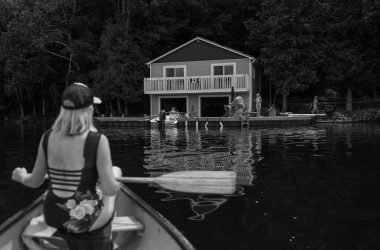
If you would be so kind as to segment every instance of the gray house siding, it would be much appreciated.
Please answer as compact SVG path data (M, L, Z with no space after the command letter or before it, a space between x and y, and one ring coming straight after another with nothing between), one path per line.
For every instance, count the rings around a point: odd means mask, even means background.
M150 77L153 78L160 77L164 77L163 70L165 66L184 65L186 66L186 76L208 76L212 74L211 66L212 64L225 63L236 63L236 74L249 74L249 68L250 60L247 58L241 58L243 59L220 60L195 61L181 62L156 63L151 64L151 73Z
M151 64L151 78L156 78L164 76L163 70L165 66L175 66L184 65L186 68L185 72L187 77L196 76L208 76L212 74L212 70L211 65L216 64L223 64L234 63L235 65L236 74L245 74L250 75L249 82L250 93L243 93L236 92L234 96L242 96L244 100L245 105L249 108L249 111L252 111L252 95L250 94L251 91L255 91L256 87L254 85L255 79L253 79L254 72L254 68L251 62L248 58L240 58L242 59L220 60L194 61L182 62L154 63ZM193 105L199 116L200 114L200 106L199 98L207 96L207 97L216 96L226 96L226 94L218 93L209 93L205 94L186 94L188 99L188 103L187 112L189 113ZM160 107L159 98L164 98L165 95L159 94L157 95L152 95L151 100L152 101L151 106L152 110L151 111L152 115L158 115ZM166 96L172 96L171 94Z
M156 84L163 80L154 78L164 78L164 67L175 67L184 66L184 77L190 77L193 79L186 79L187 82L195 80L191 77L207 77L213 75L212 64L235 64L235 75L248 75L248 88L235 88L235 96L242 96L245 104L249 111L253 111L254 104L253 99L258 89L258 80L255 76L257 75L254 65L255 58L251 56L202 38L198 37L147 63L150 68L150 79L146 82ZM164 98L186 98L186 111L182 110L179 111L189 113L193 106L198 115L201 115L200 101L202 97L210 98L208 101L213 102L213 97L228 97L231 103L231 95L225 89L221 91L217 89L200 93L191 89L184 89L176 93L171 91L163 91L162 87L156 87L159 89L147 90L150 94L151 106L151 115L158 115L160 107L160 101ZM218 110L220 105L224 108L220 103L216 103ZM185 109L182 103L180 109ZM148 85L151 86L161 86L159 85ZM223 104L226 99L222 99ZM219 102L222 98L218 98ZM167 105L167 100L164 105Z
M199 40L190 43L180 49L173 52L154 62L157 63L161 63L181 61L194 61L215 60L220 60L244 58L244 56L238 54L228 50L224 49L203 41Z

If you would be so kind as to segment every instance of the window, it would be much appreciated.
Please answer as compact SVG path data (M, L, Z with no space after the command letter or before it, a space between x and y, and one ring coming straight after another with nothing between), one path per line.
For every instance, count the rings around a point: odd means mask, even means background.
M168 67L164 67L164 76L167 77L184 77L185 75L185 66L176 66L172 67L170 66Z
M234 73L234 69L235 65L233 64L227 64L223 65L213 65L213 75L233 75Z
M185 86L185 81L183 77L187 76L186 75L186 65L176 65L174 66L164 66L163 71L163 73L165 78L166 90L184 90Z
M236 70L235 71L236 64L234 63L223 63L221 64L212 64L211 67L213 77L212 82L214 90L215 89L225 89L230 88L234 85L233 81Z

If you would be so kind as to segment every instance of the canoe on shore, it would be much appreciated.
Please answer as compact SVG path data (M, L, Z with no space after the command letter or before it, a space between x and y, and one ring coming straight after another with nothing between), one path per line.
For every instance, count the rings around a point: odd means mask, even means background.
M149 250L154 249L161 250L193 250L194 248L190 242L184 237L180 231L159 213L140 198L129 189L124 186L117 196L116 203L116 216L112 225L113 229L113 236L114 246L118 246L118 249L132 249ZM45 195L41 195L28 206L20 211L0 225L0 249L5 250L13 250L26 249L22 241L21 236L31 220L31 219L42 215L43 201ZM129 231L118 230L119 225L114 221L120 218L130 218L135 218L139 225L141 225L140 229Z

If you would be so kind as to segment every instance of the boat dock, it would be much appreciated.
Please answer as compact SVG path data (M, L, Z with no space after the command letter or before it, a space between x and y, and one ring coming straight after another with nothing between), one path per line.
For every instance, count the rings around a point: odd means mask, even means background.
M304 116L276 116L254 117L235 118L233 117L208 117L186 118L184 117L178 118L178 127L210 128L216 128L259 127L294 125L307 125L315 122L315 117L303 115ZM103 125L115 127L126 126L137 127L135 126L150 128L158 125L149 121L155 117L95 117L95 122Z

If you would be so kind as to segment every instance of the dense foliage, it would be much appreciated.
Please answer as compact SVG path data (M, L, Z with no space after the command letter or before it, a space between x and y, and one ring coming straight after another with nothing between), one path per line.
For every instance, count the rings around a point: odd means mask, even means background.
M264 73L276 87L276 92L283 95L283 109L286 109L286 97L291 93L299 92L313 87L318 90L313 94L325 94L316 92L326 90L330 93L337 93L333 90L339 90L342 94L347 93L347 110L351 110L351 99L352 89L356 90L359 96L364 96L377 98L380 84L379 74L380 44L380 1L361 0L363 1L349 0L338 1L332 0L264 0L258 18L251 18L246 22L247 28L250 33L247 43L258 51L258 57L264 68Z
M145 63L198 35L257 57L264 74L264 81L271 82L276 94L283 95L283 108L286 109L286 96L315 88L324 89L347 89L350 96L352 90L362 96L377 97L380 80L379 59L380 5L379 1L363 0L359 1L307 0L155 0L16 0L1 0L0 8L0 117L7 116L22 118L29 115L34 117L55 115L59 107L59 96L64 87L74 81L82 81L95 88L106 105L101 105L102 113L117 115L123 114L128 115L149 113L149 107L143 93L143 78L149 76L149 71Z

